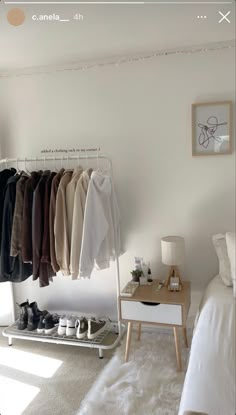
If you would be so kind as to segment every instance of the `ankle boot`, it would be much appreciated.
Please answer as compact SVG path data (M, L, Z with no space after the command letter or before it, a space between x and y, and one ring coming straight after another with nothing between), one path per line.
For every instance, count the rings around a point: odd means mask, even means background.
M27 330L32 331L36 329L37 329L40 318L41 314L42 316L42 311L38 309L37 302L33 302L29 304L28 309L28 319Z
M28 308L29 304L28 299L27 301L20 304L17 303L18 307L20 308L20 312L19 319L17 321L17 329L19 330L23 330L27 327L28 319Z

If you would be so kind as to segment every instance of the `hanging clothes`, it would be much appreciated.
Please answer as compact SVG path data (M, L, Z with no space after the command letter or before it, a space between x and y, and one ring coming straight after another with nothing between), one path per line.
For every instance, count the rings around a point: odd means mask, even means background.
M11 239L11 245L10 254L12 257L16 257L17 255L21 254L22 242L23 214L24 200L25 186L29 177L26 173L22 172L21 176L17 182L16 187L16 199L15 204L13 221Z
M16 170L12 168L10 169L4 169L4 170L0 172L0 249L1 247L2 229L2 224L3 210L5 194L5 190L7 182L9 178L15 175L16 171Z
M2 229L1 248L0 271L0 282L8 281L15 282L20 282L26 280L32 273L32 264L24 264L22 260L20 255L13 257L10 256L11 242L12 229L14 213L16 197L16 185L20 177L19 173L9 178L7 182L5 193L4 204L3 208Z
M98 171L93 171L89 184L85 208L82 242L80 258L80 266L79 277L90 277L92 271L95 265L100 269L104 269L110 267L110 260L115 260L116 254L120 255L121 251L120 246L120 216L111 176Z
M37 172L33 171L30 176L25 185L24 201L23 212L22 238L22 258L24 262L28 262L32 263L33 259L32 235L32 221L33 199L33 194L36 187L42 175L42 171Z
M72 276L72 279L77 279L79 275L79 269L81 246L82 242L83 226L85 207L86 200L89 183L90 177L93 169L89 169L83 172L80 177L77 184L74 197L74 205L72 225L71 247L70 258L70 272Z
M51 191L51 187L53 179L57 173L51 172L46 182L44 198L44 218L43 229L42 252L42 256L40 262L39 282L41 287L49 285L49 280L52 280L52 276L55 276L55 273L51 265L50 244L50 240L49 217L50 201Z
M50 173L49 169L43 172L43 173L38 183L34 192L33 200L32 219L32 230L33 252L33 280L38 279L40 274L40 263L42 255L43 232L44 226L44 199L46 183Z
M50 244L50 248L51 264L53 269L55 273L59 271L60 269L56 259L55 244L55 239L54 224L56 209L56 198L59 185L61 179L64 173L64 169L61 169L56 175L53 179L52 182L50 199L49 216L49 222Z
M47 287L59 270L64 276L71 275L73 279L85 277L90 277L93 268L102 269L109 268L111 260L115 260L120 253L120 218L112 180L110 175L101 171L94 171L90 168L84 171L80 166L72 170L66 170L62 169L58 172L52 171L35 171L30 174L23 172L19 174L13 169L6 169L0 173L0 198L2 202L0 209L0 282L10 281L17 282L23 281L32 275L34 280L39 280L39 287Z
M70 275L70 269L69 271L70 261L70 250L68 236L68 221L66 205L66 188L72 177L73 170L66 170L61 180L58 189L56 200L56 207L54 228L55 236L55 249L57 262L63 275Z
M72 175L71 179L67 185L66 188L66 204L67 222L68 242L69 248L71 245L71 241L72 225L73 219L74 203L74 199L76 187L78 181L83 171L83 170L80 166L76 168L75 168Z

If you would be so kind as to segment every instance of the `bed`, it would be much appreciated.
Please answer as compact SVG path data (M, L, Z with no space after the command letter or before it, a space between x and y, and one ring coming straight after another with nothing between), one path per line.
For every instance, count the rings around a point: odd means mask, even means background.
M233 291L231 287L226 287L219 276L215 276L210 282L205 292L200 305L199 313L196 320L196 324L192 342L188 368L186 376L178 415L184 415L185 411L193 411L205 413L209 415L236 415L236 378L235 345L236 341L235 336L235 327L236 323L235 312L235 299L233 296Z

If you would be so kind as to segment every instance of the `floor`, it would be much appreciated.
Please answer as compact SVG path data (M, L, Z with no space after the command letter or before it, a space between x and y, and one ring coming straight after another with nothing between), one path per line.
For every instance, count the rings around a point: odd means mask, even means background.
M13 346L9 348L7 339L1 335L2 328L0 328L0 389L1 393L0 402L0 414L5 415L47 415L51 414L56 415L75 415L78 411L81 401L90 389L100 372L112 356L112 352L106 351L104 354L104 359L99 359L97 350L70 346L38 343L30 341L26 341L13 339Z

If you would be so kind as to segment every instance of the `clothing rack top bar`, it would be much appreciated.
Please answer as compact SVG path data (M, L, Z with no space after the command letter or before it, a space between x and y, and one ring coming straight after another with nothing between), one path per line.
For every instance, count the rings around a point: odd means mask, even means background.
M108 161L111 170L112 168L112 163L110 159L107 156L98 154L91 155L84 154L82 155L71 155L67 156L67 155L59 157L55 156L56 157L50 156L45 157L41 156L40 157L20 158L8 158L2 159L0 160L0 164L17 163L19 163L24 162L22 163L32 162L61 161L76 160L80 161L79 160L83 159L85 160L92 159L96 160L97 159L103 159Z

